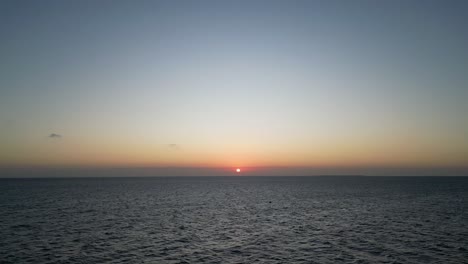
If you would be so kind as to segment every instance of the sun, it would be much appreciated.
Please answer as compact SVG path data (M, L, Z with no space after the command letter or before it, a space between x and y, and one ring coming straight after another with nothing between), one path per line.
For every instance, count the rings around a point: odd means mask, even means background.
M236 171L238 173L242 172L241 171L240 168L237 168Z

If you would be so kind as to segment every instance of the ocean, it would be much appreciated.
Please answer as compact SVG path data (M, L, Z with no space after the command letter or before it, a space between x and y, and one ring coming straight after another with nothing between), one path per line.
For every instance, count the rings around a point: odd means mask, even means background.
M164 177L142 178L60 178L38 179L0 179L0 263L468 263L468 177L358 177L325 176L321 177Z

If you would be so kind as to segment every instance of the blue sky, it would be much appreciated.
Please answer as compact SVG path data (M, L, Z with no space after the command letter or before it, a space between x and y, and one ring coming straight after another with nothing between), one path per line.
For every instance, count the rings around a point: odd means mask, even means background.
M0 164L4 167L44 166L165 167L197 167L220 168L253 167L272 168L304 168L304 174L346 167L368 172L372 168L397 168L402 171L422 168L420 172L463 170L468 166L468 103L468 82L466 71L468 58L467 5L464 1L100 1L3 1L0 5L0 128ZM178 146L177 152L167 148L170 144ZM49 134L58 134L61 138L49 138Z

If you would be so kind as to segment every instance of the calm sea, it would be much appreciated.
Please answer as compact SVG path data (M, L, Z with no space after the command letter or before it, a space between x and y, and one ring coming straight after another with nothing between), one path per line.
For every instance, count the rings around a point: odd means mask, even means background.
M0 179L0 263L468 263L468 177L159 177L155 178L85 178L63 179Z

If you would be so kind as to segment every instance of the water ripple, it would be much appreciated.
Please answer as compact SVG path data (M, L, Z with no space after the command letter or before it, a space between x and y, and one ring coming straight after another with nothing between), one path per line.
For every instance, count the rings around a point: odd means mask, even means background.
M468 178L407 178L279 177L269 178L201 177L197 178L145 178L0 180L0 262L5 263L462 263L468 259L468 213L467 208Z

